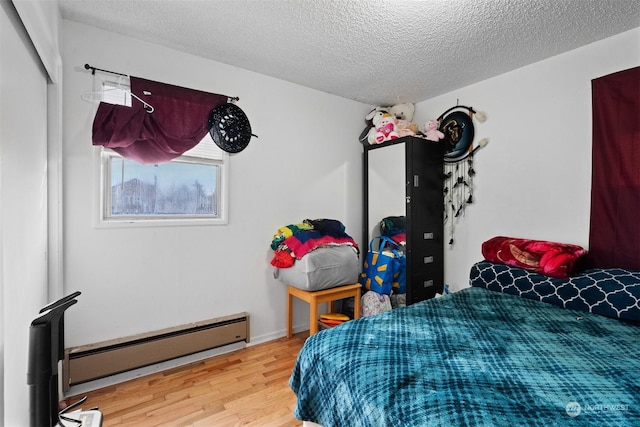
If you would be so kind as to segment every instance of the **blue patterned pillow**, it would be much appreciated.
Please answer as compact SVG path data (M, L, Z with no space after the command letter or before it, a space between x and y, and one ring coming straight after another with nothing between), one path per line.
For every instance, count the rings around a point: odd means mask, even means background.
M520 268L484 261L472 265L470 276L470 285L474 287L482 287L495 291L519 296L525 298L537 300L570 309L583 311L614 318L640 323L640 272L616 268L602 268L586 270L566 279L555 278Z

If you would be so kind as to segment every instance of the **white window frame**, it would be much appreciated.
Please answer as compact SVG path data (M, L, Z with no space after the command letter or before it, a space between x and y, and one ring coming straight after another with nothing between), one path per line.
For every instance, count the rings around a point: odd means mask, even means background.
M93 218L98 218L95 224L97 228L142 227L177 226L191 226L224 225L228 224L229 155L215 144L208 133L197 146L172 161L210 165L218 165L217 188L218 201L217 201L218 213L217 217L169 215L156 216L116 217L107 215L107 211L111 206L110 160L114 157L122 157L111 149L101 147L95 147L96 174L97 174L95 195L97 195L95 206L97 211ZM129 96L122 97L122 93L116 93L115 98L106 93L117 86L124 87L122 82L116 83L104 81L101 89L104 102L109 102L127 105L131 105Z

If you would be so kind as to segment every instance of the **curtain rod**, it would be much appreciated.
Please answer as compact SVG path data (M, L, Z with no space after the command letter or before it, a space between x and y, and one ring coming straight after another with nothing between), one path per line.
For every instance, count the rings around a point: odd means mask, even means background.
M94 74L95 76L95 72L98 71L123 76L129 77L129 75L123 73L115 72L107 70L94 67L89 65L90 64L85 64L84 67L87 70L91 70L93 76Z
M87 70L91 70L92 75L95 75L95 72L98 71L122 76L129 77L129 75L127 74L111 71L94 67L90 65L85 63L84 68ZM239 97L235 96L237 97L230 97L228 98L234 101L239 101Z

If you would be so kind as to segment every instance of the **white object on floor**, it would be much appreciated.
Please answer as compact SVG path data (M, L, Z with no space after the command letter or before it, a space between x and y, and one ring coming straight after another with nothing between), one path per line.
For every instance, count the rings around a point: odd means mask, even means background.
M58 426L63 427L102 427L102 422L103 414L98 410L88 410L84 411L80 410L62 414ZM73 422L68 419L77 420L82 423Z

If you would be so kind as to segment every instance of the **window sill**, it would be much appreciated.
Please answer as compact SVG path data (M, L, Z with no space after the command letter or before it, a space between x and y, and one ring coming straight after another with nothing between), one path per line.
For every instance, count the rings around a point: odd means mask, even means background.
M228 223L227 219L212 218L166 219L134 219L129 218L125 219L117 219L101 220L95 224L95 228L101 229L118 228L135 228L158 227L174 227L197 226L214 226L227 225Z

